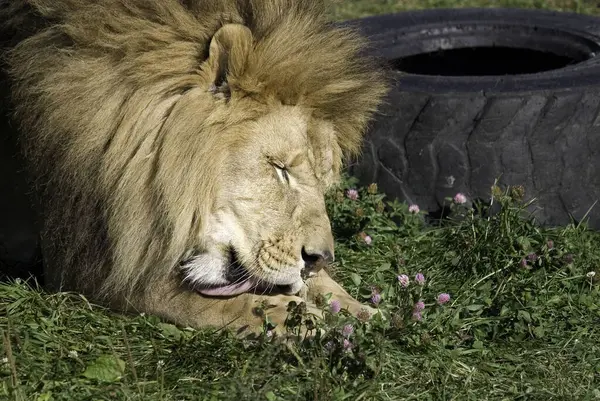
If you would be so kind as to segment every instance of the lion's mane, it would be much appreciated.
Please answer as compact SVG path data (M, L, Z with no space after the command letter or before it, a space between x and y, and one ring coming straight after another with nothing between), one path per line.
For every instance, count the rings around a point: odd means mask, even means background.
M284 104L297 104L312 109L316 117L330 121L338 134L338 143L346 155L355 154L360 149L361 137L384 92L381 73L361 53L366 43L354 31L327 23L324 2L312 0L156 0L31 0L3 4L3 30L28 34L5 55L11 80L15 115L21 126L23 148L32 171L44 221L42 234L45 260L58 275L49 280L101 298L133 295L156 275L174 274L182 253L194 245L193 239L210 210L220 183L216 167L224 160L227 145L216 136L203 135L204 127L217 124L232 126L237 122L205 97L190 94L201 85L198 72L208 54L210 39L225 22L248 25L256 42L243 74L229 84L260 102L275 99Z

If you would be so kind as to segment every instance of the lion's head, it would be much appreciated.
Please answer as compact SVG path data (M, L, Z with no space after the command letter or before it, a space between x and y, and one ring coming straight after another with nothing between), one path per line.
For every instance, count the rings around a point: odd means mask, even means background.
M30 0L27 6L53 23L17 46L10 55L11 74L15 79L14 95L34 172L47 184L40 195L44 209L45 255L59 283L99 295L128 294L166 274L177 275L205 295L232 295L246 291L268 291L275 287L292 294L301 289L303 273L334 259L334 245L324 199L326 190L338 180L343 158L358 151L365 126L385 92L380 73L360 52L364 43L352 30L327 24L322 2L282 0L246 1L145 1Z
M309 112L295 106L276 106L255 120L235 126L230 153L222 167L214 210L204 228L205 250L184 264L188 277L199 285L200 292L207 294L230 294L247 291L254 285L256 290L265 291L276 284L290 293L296 293L302 285L301 272L306 266L310 269L323 263L332 261L334 256L333 240L324 202L324 191L337 175L340 151L332 127L325 122L311 123Z

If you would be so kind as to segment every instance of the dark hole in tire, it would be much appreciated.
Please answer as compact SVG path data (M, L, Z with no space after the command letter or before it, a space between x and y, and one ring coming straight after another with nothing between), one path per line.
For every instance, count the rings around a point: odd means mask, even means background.
M492 46L488 47L475 47L452 49L418 54L392 60L392 65L395 69L412 74L446 76L478 76L526 74L537 73L557 69L583 61L569 56L563 56L552 53L529 49Z

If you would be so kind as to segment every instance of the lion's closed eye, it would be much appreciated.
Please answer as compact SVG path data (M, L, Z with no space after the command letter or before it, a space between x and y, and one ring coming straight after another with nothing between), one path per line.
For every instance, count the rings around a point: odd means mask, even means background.
M284 164L280 163L274 162L273 165L281 182L286 184L290 184L290 176L289 172L287 168Z

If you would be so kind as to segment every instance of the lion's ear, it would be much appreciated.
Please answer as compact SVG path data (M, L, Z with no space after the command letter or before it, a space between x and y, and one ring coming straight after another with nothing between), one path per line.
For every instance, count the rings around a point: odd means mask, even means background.
M253 43L253 39L252 34L249 28L240 24L226 24L219 29L212 38L209 49L209 56L207 62L209 67L212 80L210 90L215 94L221 94L229 98L231 89L229 83L232 77L238 77L242 75L246 66L247 59Z

